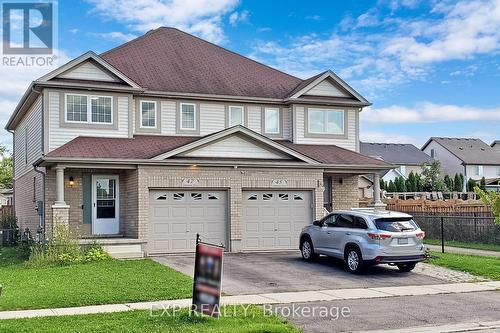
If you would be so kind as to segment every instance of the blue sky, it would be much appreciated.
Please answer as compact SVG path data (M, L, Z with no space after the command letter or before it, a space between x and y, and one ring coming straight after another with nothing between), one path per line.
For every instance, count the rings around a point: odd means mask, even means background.
M98 53L109 49L159 26L174 26L304 79L327 69L333 70L374 104L361 113L361 139L374 142L408 142L421 146L430 136L477 137L489 142L500 137L500 0L426 1L413 0L345 1L330 1L160 0L97 0L79 1L59 0L58 45L61 63L92 49ZM0 66L0 74L7 79L0 81L0 121L5 122L30 81L41 75L49 69L7 69ZM0 140L10 146L8 133L1 133Z

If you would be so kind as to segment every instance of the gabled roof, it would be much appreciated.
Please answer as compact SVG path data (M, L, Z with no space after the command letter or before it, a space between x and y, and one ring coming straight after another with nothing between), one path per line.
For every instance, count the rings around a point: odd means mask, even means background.
M363 167L380 169L391 168L392 166L383 161L376 159L333 145L310 145L294 144L289 141L277 141L269 139L248 129L237 126L203 137L165 136L137 135L131 138L78 137L47 154L46 159L58 159L73 160L77 159L88 160L104 160L109 159L126 161L131 160L142 160L159 161L175 158L183 153L209 144L229 135L236 134L248 135L260 144L264 144L295 158L300 162L306 162L302 165L318 165ZM219 156L219 160L224 158Z
M500 154L494 149L480 139L470 138L457 138L435 137L431 137L424 145L421 150L423 150L433 141L437 143L461 160L464 164L483 165L500 165Z
M490 146L493 147L496 145L500 145L500 140L494 140L491 144Z
M425 162L431 162L433 159L415 146L411 144L380 143L360 142L360 152L365 155L380 158L389 163L404 165L421 165Z

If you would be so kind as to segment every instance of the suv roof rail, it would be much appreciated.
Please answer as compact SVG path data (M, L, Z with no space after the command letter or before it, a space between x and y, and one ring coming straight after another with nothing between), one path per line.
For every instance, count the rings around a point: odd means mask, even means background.
M379 214L391 214L391 211L385 210L380 210L373 208L351 208L352 211L369 212L371 212Z

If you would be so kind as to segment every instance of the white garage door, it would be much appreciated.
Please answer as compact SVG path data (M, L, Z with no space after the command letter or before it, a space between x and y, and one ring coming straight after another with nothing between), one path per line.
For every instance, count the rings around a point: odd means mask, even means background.
M248 250L296 249L298 246L299 237L301 229L306 225L312 223L312 205L311 192L307 191L243 191L243 198L243 248Z
M228 233L227 212L227 195L225 191L169 190L150 190L149 234L148 249L149 253L161 253L194 252L196 235L198 232L203 240L212 243L222 243L227 246Z

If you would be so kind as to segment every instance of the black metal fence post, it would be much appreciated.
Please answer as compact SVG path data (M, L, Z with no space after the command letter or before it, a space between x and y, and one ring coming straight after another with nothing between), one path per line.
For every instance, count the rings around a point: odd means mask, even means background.
M444 240L444 216L442 216L440 217L441 227L441 252L444 253L445 253Z

